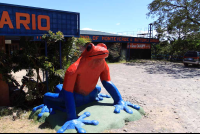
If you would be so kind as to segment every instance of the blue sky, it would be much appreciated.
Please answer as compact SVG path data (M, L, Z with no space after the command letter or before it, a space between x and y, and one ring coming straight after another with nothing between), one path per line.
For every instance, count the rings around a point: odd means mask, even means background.
M148 24L153 22L154 20L150 18L147 18L146 14L148 11L147 7L149 3L150 3L154 0L1 0L0 2L5 3L21 5L37 7L52 9L68 11L79 12L81 17L80 18L81 26L80 24L81 29L89 29L107 32L114 33L131 34L135 35L141 31L147 31L148 29Z

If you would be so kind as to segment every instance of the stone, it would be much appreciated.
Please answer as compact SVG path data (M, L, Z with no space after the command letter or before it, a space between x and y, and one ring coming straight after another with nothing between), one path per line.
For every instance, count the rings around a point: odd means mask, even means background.
M127 132L127 129L122 130L125 132Z
M113 105L113 99L104 98L104 100L100 102L93 102L78 108L77 107L77 112L78 116L82 115L85 112L90 112L91 114L91 116L84 119L87 120L97 120L99 123L100 124L96 126L88 125L84 125L83 127L86 131L88 133L100 133L106 131L104 130L117 129L124 127L127 122L131 122L133 121L140 120L145 113L142 107L139 111L134 109L130 107L129 108L133 110L133 114L129 114L122 110L120 114L115 114L114 111L115 107ZM40 122L44 122L47 121L51 126L51 127L57 131L66 123L66 113L60 111L56 111L56 114L52 115L51 115L48 113L44 113L44 114L39 120L36 116L40 113L41 109L33 113L28 117L31 119L37 120ZM66 130L65 133L77 133L77 131L75 130Z

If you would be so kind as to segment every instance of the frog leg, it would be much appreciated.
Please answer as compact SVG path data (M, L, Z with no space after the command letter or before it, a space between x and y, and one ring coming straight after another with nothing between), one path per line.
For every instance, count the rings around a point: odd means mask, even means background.
M115 109L114 113L120 113L120 110L123 110L130 114L133 114L133 111L127 107L129 106L137 110L140 110L140 106L132 104L132 103L124 101L122 98L122 97L119 91L115 85L110 81L102 81L102 83L106 90L107 90L114 100L114 103Z
M63 112L67 111L60 106L64 105L64 102L62 96L58 93L49 93L51 92L47 93L44 96L44 104L41 105L34 108L33 109L32 111L34 112L37 111L37 110L42 108L41 112L38 115L39 118L41 118L44 113L47 112L51 114L53 114L56 112L53 110L57 109L61 111L65 111Z

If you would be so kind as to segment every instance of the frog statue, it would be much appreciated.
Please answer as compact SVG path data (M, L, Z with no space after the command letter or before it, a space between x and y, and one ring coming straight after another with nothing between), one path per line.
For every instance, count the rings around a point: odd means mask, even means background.
M84 120L84 118L89 117L91 113L86 112L78 118L76 112L76 108L94 101L99 101L103 100L103 97L110 98L110 95L100 94L101 88L97 84L99 77L104 87L111 96L113 98L114 102L113 106L115 107L114 113L120 113L120 110L124 110L128 113L132 115L133 111L127 107L129 106L139 111L140 107L132 104L123 100L119 91L115 85L111 81L110 75L109 68L105 60L109 56L109 52L106 45L102 43L97 44L96 47L93 43L89 43L77 61L70 66L66 71L64 80L63 85L61 84L56 86L56 93L46 93L44 96L44 104L41 105L34 108L33 111L34 112L42 108L42 109L38 116L40 118L42 117L43 113L48 112L51 114L55 114L55 110L60 110L66 113L67 115L66 123L56 132L61 133L68 129L76 129L80 133L86 133L86 131L81 127L83 124L88 125L98 125L100 122L93 120Z

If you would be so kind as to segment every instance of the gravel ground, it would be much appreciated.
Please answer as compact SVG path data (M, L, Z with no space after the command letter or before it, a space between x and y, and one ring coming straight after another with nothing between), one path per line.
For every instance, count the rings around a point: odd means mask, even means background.
M183 64L178 63L162 62L144 61L141 63L119 64L109 64L111 74L111 78L112 82L116 85L125 100L139 105L144 108L146 113L145 117L138 121L127 123L125 127L121 129L112 130L107 132L116 133L168 133L176 133L180 132L185 133L200 133L200 71L200 67L184 67ZM104 88L102 92L106 93ZM101 83L98 84L102 87Z
M183 64L178 63L162 62L148 61L144 61L140 63L118 64L109 64L111 75L111 80L116 86L119 90L122 95L124 100L137 104L144 108L146 115L141 120L127 123L123 128L106 131L104 132L117 133L167 133L165 132L174 133L180 132L184 133L189 132L187 133L193 132L200 133L200 78L200 67L184 67ZM32 130L28 130L27 132L50 132L45 129L41 130L38 126L32 124ZM25 71L21 71L23 72L16 73L16 77L20 80L23 75L25 75ZM4 121L0 119L1 127L4 123ZM107 94L104 88L102 88L102 92ZM99 85L103 87L99 81L98 83ZM36 126L37 126L39 130L35 130ZM8 132L5 128L3 132ZM20 129L20 123L19 122L18 126ZM14 122L12 122L12 123L14 127ZM24 121L22 124L21 125L24 125Z

